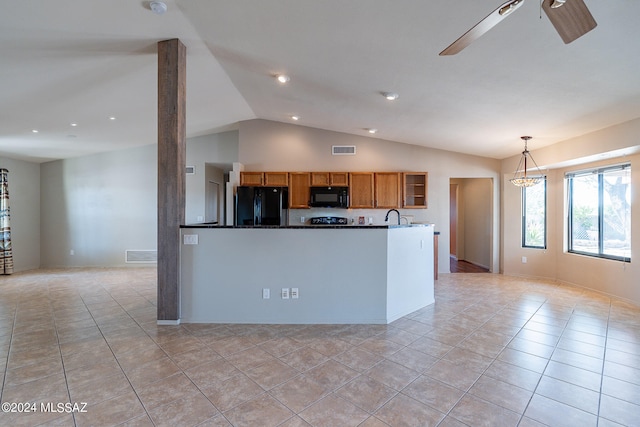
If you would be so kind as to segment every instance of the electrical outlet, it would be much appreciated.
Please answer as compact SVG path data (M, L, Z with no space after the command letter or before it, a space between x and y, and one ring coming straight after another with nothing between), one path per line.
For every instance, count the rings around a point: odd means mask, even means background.
M263 288L262 291L262 298L265 299L269 299L270 297L270 289L268 288Z
M289 299L289 288L282 288L281 293L282 299Z
M526 256L522 256L521 260L523 264L526 263L527 263L527 258Z
M298 299L299 297L299 289L297 288L291 288L291 290L290 294L292 299Z

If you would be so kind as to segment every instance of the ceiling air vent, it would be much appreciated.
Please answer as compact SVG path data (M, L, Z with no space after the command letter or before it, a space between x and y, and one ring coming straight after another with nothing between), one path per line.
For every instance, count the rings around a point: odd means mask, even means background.
M157 263L157 250L125 250L125 263Z
M195 166L186 166L186 175L194 175L195 173Z
M356 153L356 146L332 146L332 155L355 155Z

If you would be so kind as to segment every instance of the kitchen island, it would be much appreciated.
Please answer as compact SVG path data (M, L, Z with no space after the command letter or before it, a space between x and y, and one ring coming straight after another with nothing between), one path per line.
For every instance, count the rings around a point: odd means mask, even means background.
M181 226L181 282L180 291L181 321L186 323L327 324L359 323L364 324L386 324L434 302L433 224L412 225L243 227L203 225ZM297 298L292 298L292 289L297 290ZM283 298L283 289L287 290L288 298Z

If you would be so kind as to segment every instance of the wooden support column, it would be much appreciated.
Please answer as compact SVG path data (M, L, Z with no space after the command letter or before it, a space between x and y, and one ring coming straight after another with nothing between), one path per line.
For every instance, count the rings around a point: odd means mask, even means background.
M180 225L184 223L185 211L186 115L186 47L177 39L158 42L158 189L157 200L158 204L157 259L157 324L178 324L180 319L179 289L180 281Z

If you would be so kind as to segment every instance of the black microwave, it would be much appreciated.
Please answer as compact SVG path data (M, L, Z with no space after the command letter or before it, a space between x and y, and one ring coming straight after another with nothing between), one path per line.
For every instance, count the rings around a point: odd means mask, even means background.
M348 208L349 203L348 200L348 187L338 187L333 186L329 187L310 187L310 207L333 208Z

